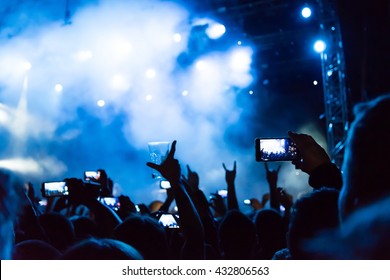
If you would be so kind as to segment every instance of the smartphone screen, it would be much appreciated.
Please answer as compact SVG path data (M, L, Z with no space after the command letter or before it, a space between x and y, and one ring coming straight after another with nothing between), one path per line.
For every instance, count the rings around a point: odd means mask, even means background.
M226 198L228 194L228 191L225 189L220 189L222 190L218 190L217 193L219 195L223 198Z
M294 142L289 138L256 138L255 143L256 161L291 161L299 158L299 154L296 146Z
M161 180L160 183L160 188L163 189L167 189L171 188L170 182L166 180Z
M162 214L159 219L159 223L165 227L172 228L179 228L179 225L176 219L173 214Z
M85 171L84 174L84 180L87 181L96 181L99 177L99 175L98 171Z
M119 199L118 197L101 197L100 200L103 204L116 211L117 210L118 210L120 206Z
M251 205L251 203L250 199L245 199L244 202L245 205Z
M66 182L60 181L58 182L46 182L42 183L42 195L45 197L50 197L65 196L69 195L69 190L67 184L66 186Z

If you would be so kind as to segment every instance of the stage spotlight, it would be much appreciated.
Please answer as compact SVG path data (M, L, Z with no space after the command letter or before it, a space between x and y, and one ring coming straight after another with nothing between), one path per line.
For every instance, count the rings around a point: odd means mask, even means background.
M147 78L152 79L153 77L154 79L156 75L156 71L153 69L148 69L145 74Z
M122 75L118 74L116 75L114 75L111 79L111 85L114 90L123 91L125 91L129 89L130 88L130 84L129 83Z
M56 92L61 93L63 90L63 86L60 84L56 84L54 88Z
M325 42L321 40L317 40L314 44L314 46L313 46L315 51L319 53L320 53L324 52L326 48L326 44Z
M182 96L188 96L189 92L188 90L183 90L182 92Z
M312 12L310 8L308 7L304 7L301 11L301 13L302 17L307 18L309 18L311 16Z
M104 107L105 105L105 101L103 100L99 100L98 99L97 104L99 107Z
M179 33L175 33L173 36L173 38L174 42L178 42L177 43L181 42L182 38L180 34Z
M232 53L230 59L230 65L233 70L243 72L248 71L252 62L250 49L244 48L236 48Z
M202 60L200 60L196 62L196 66L195 64L197 70L201 71L205 69L206 65L206 63Z
M150 94L148 94L147 96L146 94L145 100L147 101L151 101L153 98L154 97Z
M225 34L226 30L225 26L219 23L209 23L209 25L205 31L207 35L210 39L217 39L221 37Z

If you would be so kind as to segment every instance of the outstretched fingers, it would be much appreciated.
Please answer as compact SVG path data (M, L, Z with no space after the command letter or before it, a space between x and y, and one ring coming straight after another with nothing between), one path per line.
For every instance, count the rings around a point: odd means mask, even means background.
M175 154L176 148L176 142L178 141L174 140L172 143L171 148L167 157L167 159L170 158L168 159L173 159Z
M147 162L146 164L147 166L152 168L158 171L160 170L160 165L156 164L152 162Z
M233 170L231 171L236 171L236 165L237 167L236 161L234 161ZM226 167L225 163L222 163L222 165L225 171L229 171Z

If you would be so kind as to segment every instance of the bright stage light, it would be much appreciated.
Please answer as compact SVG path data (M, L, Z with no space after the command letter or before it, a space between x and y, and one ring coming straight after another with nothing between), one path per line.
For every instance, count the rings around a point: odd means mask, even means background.
M97 104L99 107L104 107L105 105L105 101L103 100L99 100L98 99Z
M310 8L308 7L304 7L301 11L301 13L302 17L307 18L309 18L311 16L312 12Z
M11 158L7 159L4 159L0 160L0 168L2 168L10 170L18 173L25 174L37 174L41 172L42 171L40 166L38 162L31 158Z
M128 81L121 75L117 74L118 75L114 75L111 80L111 85L114 90L123 91L125 91L129 89L130 87L130 85Z
M230 59L230 66L232 70L243 72L248 71L252 62L251 53L249 49L241 48L236 48L232 53Z
M146 94L145 100L147 101L151 101L153 98L154 97L150 94L148 94L147 96Z
M183 90L182 92L182 96L188 96L189 92L188 90Z
M60 84L56 84L54 88L56 92L60 93L61 92L63 91L63 86Z
M200 71L204 70L206 66L206 63L204 61L200 60L196 62L196 69Z
M208 28L206 29L206 33L209 38L212 39L217 39L221 37L225 34L226 30L225 26L219 23L210 23Z
M180 34L179 33L175 33L173 36L173 38L174 42L178 42L177 43L181 42L182 38Z
M314 46L313 46L315 51L319 53L320 53L324 52L326 48L326 44L325 42L321 40L317 40L314 44Z
M148 69L145 74L146 77L150 79L154 78L156 75L156 71L153 69Z

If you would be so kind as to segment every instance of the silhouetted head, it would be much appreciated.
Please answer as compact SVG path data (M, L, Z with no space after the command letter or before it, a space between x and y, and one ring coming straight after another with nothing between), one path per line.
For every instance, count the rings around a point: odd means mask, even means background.
M66 251L61 259L68 260L142 260L143 258L137 250L131 246L123 242L117 240L105 238L101 239L90 238L92 239L87 239L75 244Z
M224 217L221 221L219 225L218 233L220 242L220 248L224 258L227 259L253 259L256 246L256 237L255 226L247 216L240 212L236 210L230 210Z
M168 255L168 245L167 236L164 228L154 219L148 216L132 214L114 229L114 238L122 241L136 248L146 260L157 260L166 259Z
M357 209L384 197L390 193L390 177L389 166L390 150L389 139L390 117L390 94L376 98L369 102L355 106L355 119L351 127L346 144L343 168L343 175L344 185L340 194L340 212L341 220L345 220L348 215Z
M353 260L389 260L390 258L390 203L390 196L369 205L369 206L359 209L352 213L344 223L340 231L334 231L324 234L308 243L305 249L318 256L318 259Z
M96 223L90 218L85 216L73 216L69 218L73 225L76 239L79 240L85 239L87 238L94 237L98 236L98 231Z
M39 240L26 240L16 244L13 252L12 259L15 260L56 260L60 259L62 255L60 251L53 246L46 242Z
M269 208L260 210L256 214L255 219L255 223L256 231L258 242L258 250L257 254L258 258L263 259L272 259L275 252L282 249L286 247L286 229L282 215L274 209Z
M289 249L293 259L309 259L312 257L306 254L302 249L306 241L315 237L325 231L339 227L338 210L338 204L339 190L328 188L320 188L322 189L315 190L303 196L294 203L291 212L290 221L287 239Z
M69 219L65 216L59 213L55 212L47 213L40 216L39 219L40 224L44 230L45 233L48 238L49 243L62 252L72 245L76 239L73 225Z

